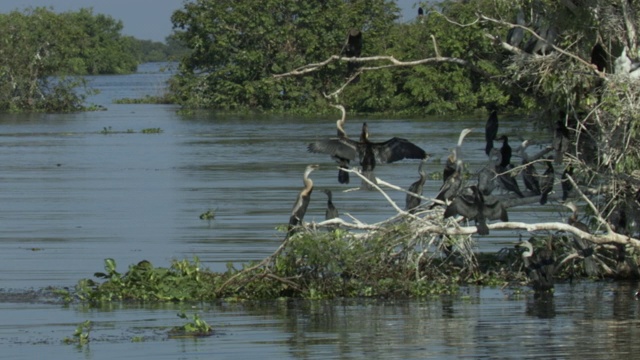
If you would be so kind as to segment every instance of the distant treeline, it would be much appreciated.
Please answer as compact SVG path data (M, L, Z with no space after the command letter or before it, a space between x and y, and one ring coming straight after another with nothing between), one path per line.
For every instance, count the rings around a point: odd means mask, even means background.
M172 39L167 39L167 44L137 39L122 34L123 23L109 16L100 14L93 14L91 9L58 13L49 8L40 7L0 14L0 32L2 36L2 43L0 47L0 111L42 111L55 112L80 110L85 108L84 101L86 93L81 90L85 84L85 80L77 75L122 74L135 72L140 63L152 61L176 61L187 52Z
M27 60L23 64L29 64L27 58L39 57L43 62L47 62L56 74L77 75L122 74L136 71L137 65L145 62L179 60L180 55L185 53L185 48L179 46L176 41L167 38L167 44L122 35L123 23L107 15L93 13L92 9L86 8L75 11L57 13L51 8L38 7L4 14L0 14L0 23L5 43L0 51L0 65L11 65L12 61Z

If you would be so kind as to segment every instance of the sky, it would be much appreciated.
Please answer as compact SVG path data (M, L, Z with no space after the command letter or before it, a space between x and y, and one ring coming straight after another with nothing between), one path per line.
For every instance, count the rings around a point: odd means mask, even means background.
M171 14L176 10L181 8L185 0L0 0L0 13L6 13L16 10L22 10L29 7L51 7L57 12L73 11L83 8L93 8L93 14L105 14L123 22L123 35L128 35L143 40L149 40L163 42L166 37L172 33ZM417 6L413 6L420 0L395 0L401 10L401 22L413 20L417 13Z

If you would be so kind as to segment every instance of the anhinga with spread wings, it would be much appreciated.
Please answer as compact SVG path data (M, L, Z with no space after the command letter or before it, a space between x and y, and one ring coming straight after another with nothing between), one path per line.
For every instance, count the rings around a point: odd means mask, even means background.
M476 185L472 185L461 190L458 194L447 207L444 213L445 219L451 216L460 215L466 218L475 220L477 229L479 235L485 235L489 234L489 230L486 221L491 220L499 219L503 221L508 221L508 215L506 210L500 201L493 197L486 198Z
M384 142L370 142L367 123L363 123L361 135L359 142L348 138L320 140L313 142L308 145L308 151L318 153L324 153L333 156L338 156L352 160L358 155L363 176L373 183L377 184L374 172L376 163L390 163L404 159L423 159L427 157L427 153L420 147L403 138L394 137ZM361 189L371 190L374 188L364 180Z

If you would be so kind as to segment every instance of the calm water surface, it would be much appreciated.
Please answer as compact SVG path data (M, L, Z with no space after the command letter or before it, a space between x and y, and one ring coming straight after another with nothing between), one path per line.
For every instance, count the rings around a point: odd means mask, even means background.
M157 266L168 266L172 259L199 257L205 267L222 272L228 262L240 263L264 258L276 249L284 235L275 228L286 223L297 192L302 186L302 173L307 163L320 163L321 169L312 175L317 189L332 188L337 208L365 222L381 221L394 214L392 207L376 192L341 192L348 187L337 183L335 166L327 156L306 153L306 142L334 134L337 117L307 118L264 116L232 116L207 113L180 115L172 105L113 105L111 99L161 94L167 73L159 72L156 64L146 64L136 75L92 77L93 86L103 91L90 101L105 106L107 111L73 114L3 114L0 119L0 288L11 293L53 286L70 286L102 269L104 258L115 258L121 270L145 258ZM468 289L464 295L427 301L398 302L354 301L261 303L257 304L199 305L192 309L219 330L216 336L204 339L168 340L165 331L184 322L176 316L180 306L132 307L121 305L100 309L13 300L0 303L0 343L9 358L33 358L45 350L51 358L237 358L386 358L555 356L560 358L586 355L613 358L640 351L634 340L638 335L638 302L632 300L635 284L596 284L560 285L552 301L537 301L527 296L516 297L498 289ZM472 168L479 168L484 161L484 117L407 119L348 117L346 131L355 137L363 121L368 121L373 140L382 141L394 136L407 137L435 156L427 171L438 173L461 128L476 127L464 143L465 157ZM380 178L405 188L417 179L417 160L378 166L375 174ZM80 349L60 343L85 319L94 322L91 345ZM513 220L557 219L561 210L552 206L544 208L522 208L509 213ZM515 241L518 234L503 232L479 240L480 251L494 251ZM522 119L501 122L501 132L539 138L540 134ZM315 192L305 220L324 219L324 193ZM427 181L425 195L435 195L442 181ZM210 222L199 220L200 213L216 209L216 219ZM403 207L404 193L390 191L389 195ZM148 128L161 128L161 134L142 134ZM144 341L132 343L134 336Z

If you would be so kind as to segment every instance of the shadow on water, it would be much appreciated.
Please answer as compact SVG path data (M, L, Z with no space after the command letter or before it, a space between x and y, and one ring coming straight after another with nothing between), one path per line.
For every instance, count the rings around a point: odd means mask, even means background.
M322 302L290 301L251 303L132 305L112 304L107 307L62 306L42 289L51 286L68 287L102 269L104 258L115 258L119 271L145 258L157 266L168 266L171 260L198 256L205 267L223 272L228 262L238 263L265 258L276 249L284 234L275 228L286 223L296 195L302 185L302 171L308 163L321 164L313 176L317 189L330 188L341 214L349 214L364 222L382 221L395 213L385 199L375 192L342 192L351 186L337 184L335 164L327 156L305 152L308 141L335 134L335 119L264 116L180 115L172 105L112 105L113 98L153 95L168 76L148 69L127 77L93 77L93 85L104 90L90 101L108 107L107 111L72 114L10 114L0 117L0 305L0 342L5 357L30 359L39 356L45 347L49 358L93 357L182 357L186 354L244 358L345 358L582 357L615 358L638 353L638 302L633 299L636 284L604 283L559 284L552 298L536 298L528 293L517 295L493 288L468 288L461 294L418 301L339 300ZM347 118L346 132L356 137L364 120L369 122L372 140L381 141L396 136L408 138L435 156L426 167L429 173L442 171L442 165L461 128L484 126L483 117L388 119ZM167 330L184 322L175 313L198 313L217 330L215 337L167 340ZM376 170L377 177L405 188L417 178L417 160L380 165ZM474 131L464 140L465 159L472 170L485 164L483 132ZM528 222L566 216L554 206L521 208L510 213L511 220ZM478 240L477 249L493 252L518 240L517 232L495 232ZM61 344L84 320L92 321L91 342L82 348ZM535 137L535 130L517 118L501 122L501 131ZM312 200L305 219L317 221L324 219L324 196L320 202ZM424 195L436 195L442 181L427 180ZM200 213L215 209L217 214L211 222L199 219ZM402 206L405 194L389 191L391 198ZM143 134L142 129L162 128L159 134Z

